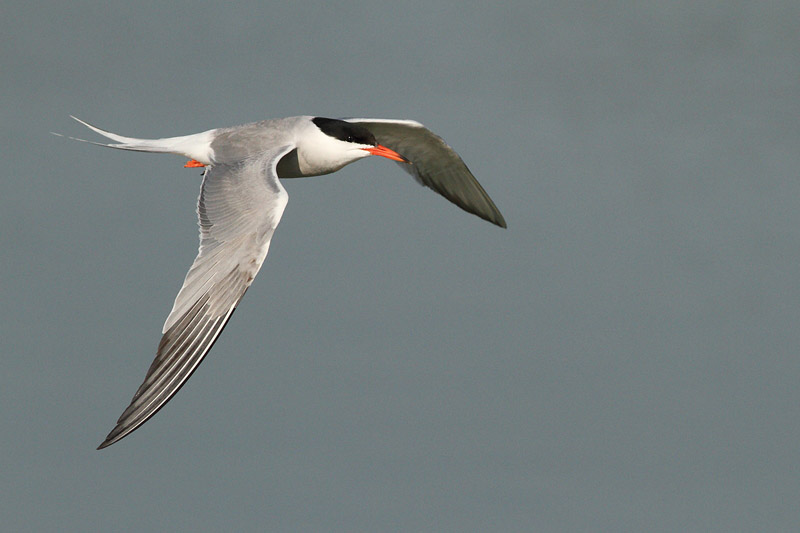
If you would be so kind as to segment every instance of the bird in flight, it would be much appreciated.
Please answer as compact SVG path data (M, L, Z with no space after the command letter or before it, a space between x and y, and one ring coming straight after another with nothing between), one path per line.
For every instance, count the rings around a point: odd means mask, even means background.
M432 189L464 210L503 228L506 223L501 213L456 152L438 136L416 121L367 118L334 119L310 116L297 116L211 130L184 136L154 139L131 138L108 132L74 117L80 123L115 143L102 143L73 138L79 141L124 150L178 154L190 159L184 166L205 168L197 209L200 231L199 251L187 274L164 325L156 356L129 405L98 449L114 444L142 425L172 398L195 370L213 345L264 262L272 237L287 204L288 196L279 179L326 175L362 158L377 155L397 162L421 184Z

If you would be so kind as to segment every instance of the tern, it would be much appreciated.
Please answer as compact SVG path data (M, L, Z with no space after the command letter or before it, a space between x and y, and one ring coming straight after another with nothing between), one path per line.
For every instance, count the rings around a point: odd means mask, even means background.
M432 189L464 210L503 228L507 225L499 210L456 152L438 136L418 122L411 120L360 118L333 119L313 116L299 116L257 122L234 127L214 129L191 135L154 139L130 138L106 131L74 117L78 122L115 143L101 143L70 137L75 140L122 150L177 154L189 159L185 167L204 167L203 179L197 207L200 231L199 251L187 274L163 327L157 354L140 386L115 426L98 448L105 448L127 436L147 421L174 396L196 369L213 345L264 262L272 237L287 204L288 196L280 179L326 175L369 155L381 156L397 162L421 184Z

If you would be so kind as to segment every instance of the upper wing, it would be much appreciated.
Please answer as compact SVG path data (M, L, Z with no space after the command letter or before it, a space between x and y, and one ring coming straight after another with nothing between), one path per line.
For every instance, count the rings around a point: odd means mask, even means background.
M200 232L199 253L189 271L163 328L163 335L155 358L130 404L120 417L117 424L98 449L109 446L129 434L150 418L179 390L209 351L260 268L267 254L271 238L287 203L288 195L278 180L276 170L277 162L295 146L287 145L272 151L263 158L249 160L235 164L217 164L206 169L198 205Z
M411 161L411 164L399 163L403 169L412 174L418 182L432 189L463 209L503 228L507 227L504 218L489 196L475 178L457 153L438 136L416 121L404 120L361 118L345 118L347 122L357 123L371 131L379 143L399 153Z

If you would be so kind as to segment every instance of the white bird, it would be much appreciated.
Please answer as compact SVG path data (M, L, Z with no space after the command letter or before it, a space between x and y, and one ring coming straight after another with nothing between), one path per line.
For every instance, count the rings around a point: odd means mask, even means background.
M360 118L332 119L307 115L265 121L178 137L154 139L129 138L105 131L74 117L78 122L116 143L108 144L74 139L116 149L177 154L191 159L185 167L205 167L197 209L200 229L200 242L198 254L189 270L163 327L157 354L140 386L115 426L98 449L104 448L122 439L143 424L171 399L188 379L211 348L265 260L272 236L287 204L288 196L279 179L322 175L334 172L355 161L371 155L378 155L396 161L420 183L432 189L463 209L501 227L507 227L503 216L456 152L439 137L416 121Z

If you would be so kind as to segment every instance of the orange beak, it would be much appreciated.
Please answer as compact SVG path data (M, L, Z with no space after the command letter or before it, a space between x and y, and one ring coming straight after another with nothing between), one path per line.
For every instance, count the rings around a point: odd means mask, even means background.
M386 147L381 145L377 145L377 146L370 148L363 149L373 155L381 156L399 162L410 163L410 161L401 155L394 151Z

